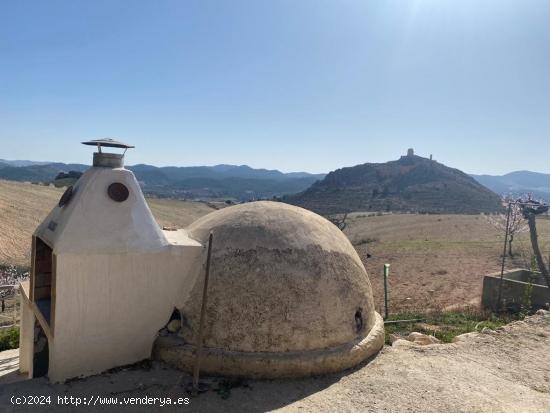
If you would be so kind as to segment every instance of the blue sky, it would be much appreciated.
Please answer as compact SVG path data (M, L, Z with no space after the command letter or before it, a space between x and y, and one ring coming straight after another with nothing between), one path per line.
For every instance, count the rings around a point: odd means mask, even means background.
M502 173L523 168L550 173L550 1L538 0L364 0L136 1L43 1L13 0L0 2L0 158L91 162L90 148L77 144L84 139L111 136L137 145L127 156L127 164L146 163L157 165L246 164L256 167L322 172L366 162L383 162L396 158L413 146L418 153L472 173Z

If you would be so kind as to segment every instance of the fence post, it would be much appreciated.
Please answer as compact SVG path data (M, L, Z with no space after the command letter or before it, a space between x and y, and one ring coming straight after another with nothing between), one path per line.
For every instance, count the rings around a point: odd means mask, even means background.
M388 300L389 290L388 292L389 287L388 283L390 264L386 263L385 265L384 263L384 299L385 317L383 318L387 319L389 314L389 305Z
M503 278L505 266L507 247L508 238L509 232L509 226L512 204L512 202L509 202L508 205L507 213L506 226L504 244L502 259L502 263L501 270L499 286L498 290L497 309L498 313L501 311L502 291Z
M210 270L213 237L213 233L211 231L209 235L205 275L203 287L203 291L201 308L198 339L195 363L193 371L192 391L192 395L196 396L199 391L199 380L201 359L202 355L203 343L204 326L206 314L207 298L207 293Z

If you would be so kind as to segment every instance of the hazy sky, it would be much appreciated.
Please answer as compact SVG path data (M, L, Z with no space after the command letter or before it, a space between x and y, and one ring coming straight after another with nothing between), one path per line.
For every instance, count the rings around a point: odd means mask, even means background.
M397 0L325 1L319 0L135 1L51 1L4 0L0 4L0 158L91 162L91 149L78 143L85 139L113 136L138 147L127 155L127 164L146 163L158 165L247 164L256 167L322 172L366 162L382 162L397 158L411 146L419 153L472 173L502 173L523 168L550 173L550 0Z

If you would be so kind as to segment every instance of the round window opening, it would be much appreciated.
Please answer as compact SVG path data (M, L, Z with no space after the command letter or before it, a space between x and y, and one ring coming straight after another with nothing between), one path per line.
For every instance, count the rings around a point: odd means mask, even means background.
M74 193L73 187L71 184L65 191L61 197L58 203L59 208L60 207L63 207L69 203Z
M129 190L124 184L117 182L114 183L110 184L107 191L110 198L116 202L122 202L124 201L128 198L129 194Z

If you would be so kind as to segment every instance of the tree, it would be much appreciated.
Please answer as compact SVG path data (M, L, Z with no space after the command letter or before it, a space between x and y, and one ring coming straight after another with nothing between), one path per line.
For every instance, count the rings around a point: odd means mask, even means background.
M502 202L506 204L513 202L510 206L510 215L508 225L508 255L513 258L513 253L512 244L516 235L527 231L529 228L527 221L524 217L521 206L513 201L510 197L503 197ZM498 230L504 232L506 231L507 218L507 214L499 214L497 215L491 215L487 216L489 223Z
M346 221L348 214L346 213L342 216L337 215L327 216L327 219L340 229L342 231L344 230L347 225Z
M519 204L522 211L523 216L527 221L530 233L530 238L532 247L537 263L538 267L548 286L550 289L550 275L549 270L546 266L538 243L538 238L536 224L536 216L545 213L549 210L548 206L544 205L537 201L533 200L529 197L526 201L519 200Z

